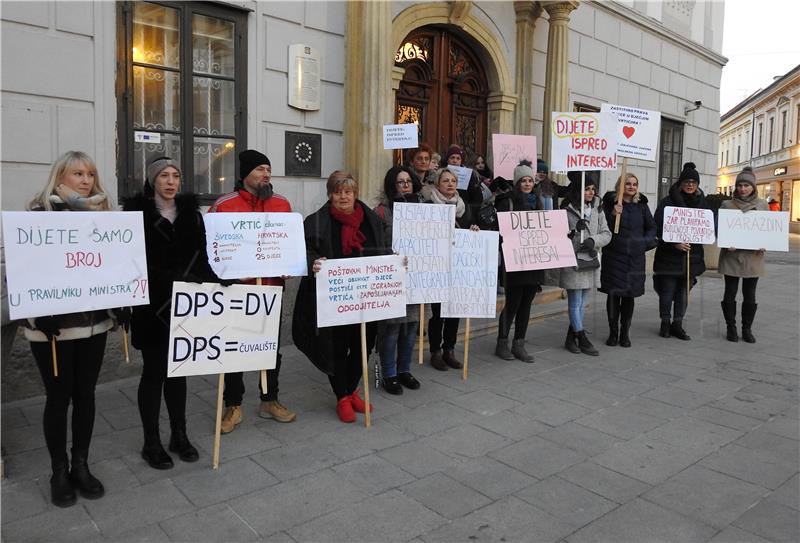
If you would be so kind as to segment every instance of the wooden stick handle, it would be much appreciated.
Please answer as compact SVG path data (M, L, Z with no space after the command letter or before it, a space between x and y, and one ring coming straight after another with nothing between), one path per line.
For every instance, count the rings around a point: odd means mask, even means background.
M52 360L54 377L58 377L58 368L57 357L56 340L54 336L51 340L51 344Z
M123 344L123 348L125 361L126 363L130 363L129 351L128 344L128 334L124 327L122 328Z
M215 429L214 445L212 459L212 469L218 469L219 465L221 429L221 425L223 401L224 381L224 374L219 374L217 397Z
M466 318L465 338L464 353L463 373L462 378L463 380L467 380L468 376L469 350L470 340L471 318Z
M423 364L424 338L424 304L420 304L419 325L419 331L418 354L418 360L419 366Z
M619 186L617 191L617 195L616 204L622 204L624 191L624 187L627 175L627 157L624 157L622 163L622 167ZM621 214L618 214L615 219L614 233L618 235L621 221Z
M267 376L266 370L260 370L260 376L261 394L266 395L268 391ZM261 287L262 284L262 278L256 278L256 284Z
M366 323L362 321L360 330L361 334L362 368L362 376L364 391L364 401L366 406L365 411L365 425L368 429L371 425L371 419L369 393L369 378L367 357L366 336Z
M691 245L689 245L690 249L686 254L687 256L687 278L686 307L688 308L690 296L691 281L690 270L690 257Z

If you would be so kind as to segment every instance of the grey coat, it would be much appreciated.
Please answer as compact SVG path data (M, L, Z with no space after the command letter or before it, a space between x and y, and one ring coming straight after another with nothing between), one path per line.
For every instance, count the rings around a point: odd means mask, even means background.
M747 278L760 277L764 275L764 255L752 250L738 249L734 251L730 251L726 248L720 248L720 252L718 266L718 272L723 275ZM758 198L755 206L755 210L762 211L769 211L768 203L763 199ZM726 200L722 202L721 209L739 209L734 200Z
M595 197L591 214L588 219L588 230L584 231L584 238L592 238L595 243L594 250L599 250L611 241L612 234L607 224L605 215L600 206L601 202L599 197ZM560 268L559 286L567 290L594 288L600 286L600 269L577 271L574 267ZM566 207L569 227L571 231L575 230L578 221L581 217L581 212L570 203ZM593 258L587 253L578 251L581 241L580 233L576 232L572 241L577 260L590 260Z

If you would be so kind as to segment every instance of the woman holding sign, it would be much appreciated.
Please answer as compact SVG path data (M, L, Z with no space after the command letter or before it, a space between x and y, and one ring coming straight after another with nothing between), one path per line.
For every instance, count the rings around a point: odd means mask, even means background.
M305 219L304 223L309 275L302 278L295 304L292 331L294 343L320 370L326 373L337 400L337 414L342 422L350 423L356 420L356 412L365 414L367 406L358 393L358 385L362 375L361 360L362 356L360 324L354 324L321 328L317 328L316 275L323 260L385 255L391 252L384 243L383 230L378 217L365 203L358 199L358 184L351 174L337 170L329 176L326 187L329 200L316 212ZM367 323L367 352L371 351L375 341L376 323Z
M682 326L688 300L687 281L687 261L689 265L690 282L693 286L696 282L696 277L705 272L703 244L674 243L663 241L664 210L667 206L700 209L706 208L705 197L699 186L699 175L693 162L687 162L684 166L678 180L670 189L669 193L659 204L654 218L656 223L659 242L655 254L653 266L653 279L654 289L659 295L659 312L661 321L660 336L667 338L671 336L684 340L691 339Z
M739 278L741 278L743 299L741 316L742 324L742 339L750 344L756 342L751 330L752 323L757 309L756 296L757 279L764 274L764 250L747 250L731 248L720 249L718 271L725 277L725 291L721 305L727 328L727 340L734 342L738 341L736 325L736 295L738 290ZM756 178L751 167L747 166L739 173L735 182L735 189L731 200L722 201L721 209L737 209L745 213L753 210L764 211L770 210L766 200L758 197L756 187Z
M50 486L52 503L60 507L67 507L76 503L76 489L86 499L98 499L104 495L104 486L88 470L88 456L95 416L95 389L103 359L108 331L114 327L114 319L127 328L130 322L130 308L37 317L26 322L25 335L29 342L46 390L46 400L43 417L44 435L51 461L52 471ZM28 204L28 211L109 211L110 205L93 160L83 152L71 151L61 156L53 165L46 187ZM66 449L68 424L66 415L72 402L72 457L70 470Z

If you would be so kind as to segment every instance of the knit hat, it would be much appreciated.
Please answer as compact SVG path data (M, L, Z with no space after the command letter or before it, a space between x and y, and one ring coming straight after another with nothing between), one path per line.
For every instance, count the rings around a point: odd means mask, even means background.
M756 178L753 172L753 169L749 166L745 166L742 170L737 176L735 180L736 184L741 183L746 183L751 185L755 191L756 187Z
M585 171L585 186L587 187L591 185L597 187L599 178L599 171L591 170L593 171ZM581 184L581 180L582 176L581 171L569 171L567 174L568 179L571 183L570 182L570 186L574 186L578 187L578 191Z
M700 178L695 165L693 162L688 162L684 164L683 169L679 177L679 183L688 180L695 180L699 185Z
M463 164L465 158L465 154L463 149L459 146L454 144L449 147L446 153L445 161L448 161L450 156L456 154L460 155Z
M545 174L549 173L549 169L548 165L545 161L541 159L537 159L537 165L536 172L539 173L545 173Z
M521 179L525 177L534 178L534 173L531 167L531 163L527 161L523 161L517 166L515 168L513 172L513 178L515 184L519 183Z
M265 165L272 166L267 156L255 150L249 149L239 153L240 171L240 180L244 180L255 168L261 165Z
M158 175L166 168L172 166L181 174L181 171L178 163L169 157L163 156L155 159L147 166L146 173L146 181L153 183Z

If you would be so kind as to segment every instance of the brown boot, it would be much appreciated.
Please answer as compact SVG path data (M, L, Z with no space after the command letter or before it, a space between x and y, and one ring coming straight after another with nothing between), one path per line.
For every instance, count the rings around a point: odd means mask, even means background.
M441 351L434 351L431 355L430 363L432 367L440 371L447 371L448 368L442 356Z
M462 363L456 359L454 354L454 350L444 350L443 359L446 364L452 368L457 369L462 369L463 367Z

